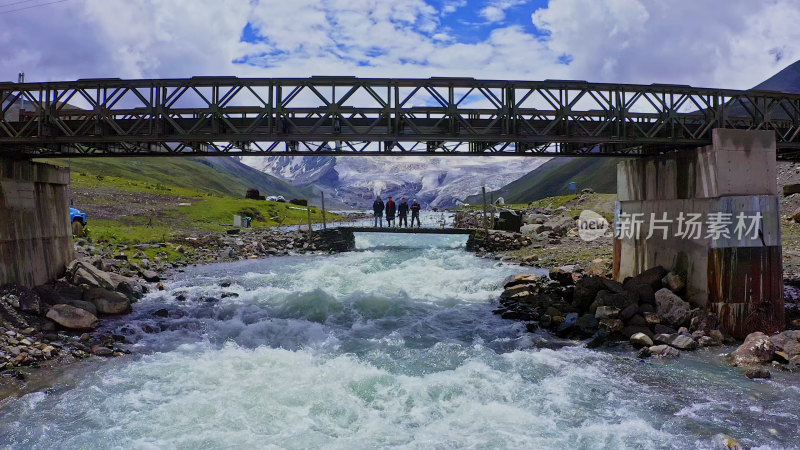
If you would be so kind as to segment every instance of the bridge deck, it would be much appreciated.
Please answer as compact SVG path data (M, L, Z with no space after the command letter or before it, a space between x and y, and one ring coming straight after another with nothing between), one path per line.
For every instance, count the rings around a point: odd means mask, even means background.
M139 80L101 79L40 83L0 83L0 158L190 155L377 155L560 156L646 156L677 149L709 145L715 128L775 130L778 159L800 159L800 95L768 91L712 89L675 85L630 85L558 80L533 81L481 80L462 78L393 79L343 77L279 78L194 77L185 79Z
M419 228L379 227L337 227L339 230L348 232L369 233L385 233L408 234L436 234L459 235L467 235L474 234L477 230L467 228L463 229L453 228L431 228L433 227Z

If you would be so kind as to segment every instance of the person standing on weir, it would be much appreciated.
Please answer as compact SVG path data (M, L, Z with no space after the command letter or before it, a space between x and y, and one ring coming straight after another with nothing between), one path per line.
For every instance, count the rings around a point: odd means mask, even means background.
M402 226L408 227L407 214L408 214L409 206L407 202L406 198L402 198L401 202L398 206L398 218L399 216L398 225L400 227L404 227Z
M415 200L414 200L411 206L412 217L411 220L411 226L413 229L415 218L417 223L417 227L419 228L421 227L419 215L420 211L421 208L419 203Z
M396 205L391 196L389 196L386 205L385 204L387 226L392 228L395 224Z
M374 220L374 226L377 227L380 225L380 227L383 227L383 218L384 204L380 197L381 196L377 196L373 204Z

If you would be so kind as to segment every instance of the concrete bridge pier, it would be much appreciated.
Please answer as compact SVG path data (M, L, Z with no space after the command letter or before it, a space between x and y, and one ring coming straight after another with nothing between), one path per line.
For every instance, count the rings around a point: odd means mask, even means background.
M718 315L722 330L740 339L752 331L775 332L785 327L783 290L780 221L776 177L776 141L773 131L755 131L714 129L711 146L672 152L650 158L624 161L618 164L618 202L615 215L614 277L620 281L658 265L682 274L687 280L686 297L694 306L707 308ZM698 235L694 223L699 221L702 226ZM642 221L637 237L636 223ZM727 233L716 233L724 228Z
M69 222L69 208L67 188L70 180L69 169L41 163L0 159L0 285L13 282L29 287L51 281L62 275L66 264L73 259L73 247L71 226Z

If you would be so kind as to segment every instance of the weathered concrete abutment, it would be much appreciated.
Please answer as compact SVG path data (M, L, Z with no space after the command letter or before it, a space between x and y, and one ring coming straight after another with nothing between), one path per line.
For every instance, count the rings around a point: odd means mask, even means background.
M73 257L73 250L67 189L70 179L69 169L27 161L0 160L0 285L13 282L28 286L43 284L56 278L62 274L66 265Z
M694 305L715 311L721 321L723 330L740 339L752 331L775 332L785 327L782 276L781 241L776 176L776 152L775 137L773 131L751 131L715 129L712 145L691 150L681 150L645 159L624 161L618 164L618 201L615 220L616 226L614 276L620 280L659 265L683 274L687 279L686 296ZM713 236L712 223L728 222L724 227L730 234ZM688 220L694 213L702 224L700 235L690 228ZM637 238L629 226L634 225L637 217L645 220ZM749 228L754 223L755 229L736 229L742 226ZM655 231L649 239L650 227Z

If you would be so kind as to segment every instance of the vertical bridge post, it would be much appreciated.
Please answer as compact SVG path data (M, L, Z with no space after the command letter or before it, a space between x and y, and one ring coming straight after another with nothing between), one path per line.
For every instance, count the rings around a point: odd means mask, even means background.
M780 223L776 176L776 139L773 131L714 129L711 146L672 152L644 159L623 161L618 164L618 201L615 213L614 278L620 280L658 265L677 272L686 278L686 297L693 306L709 309L719 317L722 330L739 339L754 331L769 333L781 330L785 327L783 294ZM724 217L732 222L728 227L731 236L709 237L709 223ZM644 221L639 238L633 236L632 229L624 230L621 224L637 213ZM688 229L686 218L699 213L702 231L700 237L693 233L680 235ZM755 222L755 230L745 230L740 239L735 231L740 213L748 218L745 225ZM652 215L661 228L654 228L653 236L647 239Z
M74 255L67 194L67 186L70 180L69 169L41 163L0 159L0 285L13 282L30 287L52 281L63 274L66 264L72 260Z

